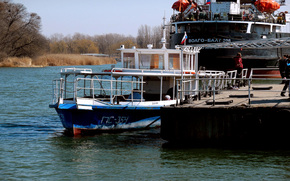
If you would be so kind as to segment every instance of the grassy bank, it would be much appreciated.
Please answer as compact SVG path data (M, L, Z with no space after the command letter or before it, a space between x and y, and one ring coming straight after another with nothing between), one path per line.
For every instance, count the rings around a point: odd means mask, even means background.
M49 54L41 56L40 56L33 59L26 57L21 58L15 57L10 57L0 61L0 67L36 67L55 66L60 66L81 65L92 65L111 64L115 64L116 62L114 58L106 57L97 57L89 56L74 54Z

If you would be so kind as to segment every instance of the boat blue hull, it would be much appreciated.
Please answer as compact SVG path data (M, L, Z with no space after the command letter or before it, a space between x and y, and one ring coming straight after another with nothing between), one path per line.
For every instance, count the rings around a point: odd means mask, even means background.
M107 130L130 129L138 129L145 128L153 126L160 126L160 107L121 107L110 107L106 106L102 107L95 107L91 110L83 110L77 109L75 105L63 105L55 108L60 118L64 128L69 129L77 128L81 129L96 130Z

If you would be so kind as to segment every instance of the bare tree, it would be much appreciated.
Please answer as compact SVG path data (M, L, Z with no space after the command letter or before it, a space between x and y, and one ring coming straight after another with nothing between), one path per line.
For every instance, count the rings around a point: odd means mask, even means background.
M153 44L153 47L158 48L160 48L160 42L163 35L162 30L162 26L156 26L152 28L150 26L146 25L141 25L139 29L138 28L137 43L138 47L142 48L146 48L148 44Z
M152 40L153 46L157 48L161 48L162 44L161 46L161 39L163 36L163 30L161 24L160 26L156 26L152 28Z
M111 56L115 55L119 53L117 50L118 49L119 49L121 45L124 45L128 47L136 46L135 39L134 37L130 36L126 36L118 34L107 34L103 35L98 35L94 37L94 41L97 42L99 49L100 53L107 54L108 54Z
M145 48L147 45L152 43L151 38L151 28L147 25L141 25L139 29L138 28L137 43L138 47L143 48Z
M76 54L89 53L99 53L98 47L96 43L94 42L90 36L88 36L78 33L77 33L72 36L69 35L64 37L62 34L56 34L52 35L50 39L49 38L50 53L72 53Z
M0 50L9 56L28 56L32 57L38 54L46 49L47 42L45 38L39 33L41 25L41 18L37 14L33 13L27 13L25 7L21 4L16 4L12 3L8 0L0 0L0 26L1 24L0 33Z

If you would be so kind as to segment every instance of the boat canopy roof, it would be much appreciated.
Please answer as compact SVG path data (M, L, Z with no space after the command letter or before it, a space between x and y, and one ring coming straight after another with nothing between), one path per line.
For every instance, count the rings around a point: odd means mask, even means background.
M121 57L122 65L123 69L141 70L145 73L149 73L148 70L153 71L157 71L160 73L165 73L165 71L178 72L185 70L192 72L196 71L197 66L198 68L198 63L196 54L198 54L201 48L197 47L186 48L180 47L176 47L176 49L168 49L164 48L160 49L154 49L149 44L147 49L141 48L143 49L138 49L134 47L130 49L125 49L125 47L121 45ZM148 72L144 72L145 69Z

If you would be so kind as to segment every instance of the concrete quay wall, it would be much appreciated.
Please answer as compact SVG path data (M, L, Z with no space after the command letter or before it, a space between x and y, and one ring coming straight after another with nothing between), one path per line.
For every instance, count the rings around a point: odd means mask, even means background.
M177 106L175 107L165 107L161 109L161 137L169 142L173 143L184 144L188 146L213 145L243 146L250 145L268 145L289 146L290 134L290 107L248 107L244 106L230 107L191 107Z

